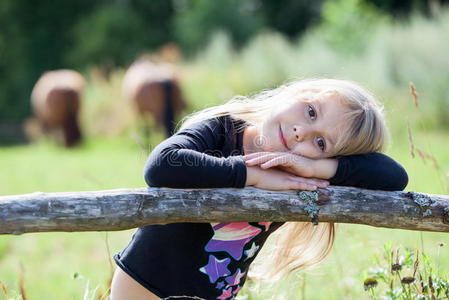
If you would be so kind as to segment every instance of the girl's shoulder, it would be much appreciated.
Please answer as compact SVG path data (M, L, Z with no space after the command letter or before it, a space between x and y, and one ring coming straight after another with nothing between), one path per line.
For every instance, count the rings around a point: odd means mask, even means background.
M230 115L225 115L221 116L215 117L196 122L191 124L179 131L178 133L182 133L184 131L193 131L198 132L211 131L217 134L221 134L236 133L241 131L245 124L245 121Z

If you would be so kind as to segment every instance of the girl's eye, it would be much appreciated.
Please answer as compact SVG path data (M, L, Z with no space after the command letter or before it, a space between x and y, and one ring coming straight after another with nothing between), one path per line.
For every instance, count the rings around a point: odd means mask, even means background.
M316 113L314 109L311 105L308 105L308 113L311 119L314 120L316 119Z
M326 147L326 145L325 141L322 137L318 137L316 141L318 146L321 150L322 151L324 152Z

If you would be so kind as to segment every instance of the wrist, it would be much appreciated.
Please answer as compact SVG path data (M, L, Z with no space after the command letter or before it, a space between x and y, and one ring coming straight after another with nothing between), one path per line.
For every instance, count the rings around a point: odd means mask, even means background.
M318 159L314 165L313 163L313 173L314 175L312 177L323 179L329 179L333 177L336 173L338 166L338 160L336 159L331 158L327 159Z
M260 171L259 167L255 166L247 166L247 174L245 186L252 186L257 184L258 180L258 176Z

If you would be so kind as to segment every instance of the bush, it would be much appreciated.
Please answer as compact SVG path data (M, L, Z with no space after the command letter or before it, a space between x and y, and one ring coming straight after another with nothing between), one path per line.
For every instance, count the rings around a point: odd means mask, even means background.
M73 30L74 42L73 48L68 53L68 61L70 65L81 66L97 64L111 70L116 66L121 66L131 62L141 48L144 42L148 38L145 34L145 29L143 24L132 9L118 5L111 5L109 6L101 7L85 18L81 19L75 26Z
M377 258L375 262L375 266L364 273L364 289L370 292L373 299L383 299L400 300L431 299L433 300L449 298L449 282L447 276L441 274L438 263L435 267L429 255L421 253L417 250L406 248L405 253L400 255L400 248L394 248L389 244L384 245L384 253L382 259ZM441 243L437 246L440 248L445 245Z

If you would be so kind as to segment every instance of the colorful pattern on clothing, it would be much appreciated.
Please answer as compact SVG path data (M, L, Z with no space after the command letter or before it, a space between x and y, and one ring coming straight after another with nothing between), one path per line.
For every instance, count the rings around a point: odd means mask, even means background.
M234 223L211 223L214 234L205 247L205 252L225 252L229 257L219 260L212 254L209 255L209 263L198 270L208 276L211 284L218 282L215 287L222 291L221 295L216 298L220 300L226 300L235 299L235 297L242 287L242 280L248 275L239 268L232 275L227 267L232 260L239 261L244 261L255 256L260 248L255 242L250 243L252 239L265 230L268 231L272 222L261 222L257 223L265 228L263 229L244 222L238 222Z

